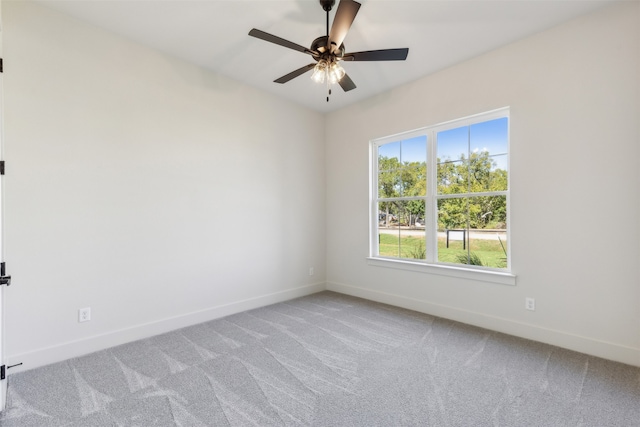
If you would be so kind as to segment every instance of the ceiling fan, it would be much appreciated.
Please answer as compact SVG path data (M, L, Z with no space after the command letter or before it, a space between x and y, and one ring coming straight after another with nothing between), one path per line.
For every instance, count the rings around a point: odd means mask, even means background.
M287 48L311 55L316 62L306 65L273 81L283 84L313 69L312 79L319 83L327 82L328 86L337 82L342 88L346 92L356 88L355 84L349 77L339 63L341 61L386 61L405 60L408 54L408 48L388 49L346 53L343 42L357 14L361 4L352 0L340 0L331 28L329 30L329 13L334 5L336 0L318 0L326 14L326 23L327 35L318 37L314 40L309 48L297 44L276 36L254 28L250 31L249 35ZM331 91L329 86L329 95Z

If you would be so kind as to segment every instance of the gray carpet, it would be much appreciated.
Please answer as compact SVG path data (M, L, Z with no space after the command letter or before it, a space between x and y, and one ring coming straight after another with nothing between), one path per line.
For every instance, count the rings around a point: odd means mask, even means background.
M329 292L321 293L231 316L8 377L8 407L0 418L1 426L428 426L640 426L640 369L402 309Z

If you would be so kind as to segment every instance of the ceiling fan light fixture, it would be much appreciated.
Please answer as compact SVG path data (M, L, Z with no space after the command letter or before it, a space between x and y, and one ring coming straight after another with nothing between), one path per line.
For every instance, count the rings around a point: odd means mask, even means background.
M328 74L328 81L332 84L338 83L344 76L346 74L345 71L337 61L333 61L330 65L327 72Z
M329 84L335 84L339 82L345 75L345 71L340 64L336 61L332 61L330 62L324 59L320 59L314 68L311 78L314 82L319 83L324 83L325 79Z
M328 73L328 64L326 60L322 59L314 66L313 71L311 78L314 82L319 83L324 83L326 77Z

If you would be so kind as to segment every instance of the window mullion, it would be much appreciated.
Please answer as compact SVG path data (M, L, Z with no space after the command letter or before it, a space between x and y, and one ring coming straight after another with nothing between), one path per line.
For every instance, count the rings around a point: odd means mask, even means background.
M466 203L466 232L463 238L466 240L467 256L467 264L470 264L471 244L470 232L471 228L470 221L470 201L468 196L464 198ZM467 193L471 193L472 187L471 159L471 127L469 124L467 127Z
M378 222L378 214L379 196L378 192L379 186L378 178L379 172L379 165L377 153L378 148L378 144L374 144L370 146L370 155L372 159L371 179L370 180L371 184L370 193L372 196L370 206L370 253L375 256L379 256L379 242L380 240Z
M472 197L495 196L506 196L508 193L508 191L499 190L501 191L487 191L483 192L465 193L442 194L437 196L437 199L442 199L463 198Z
M426 250L426 261L432 263L436 261L437 257L437 245L438 241L437 224L437 201L436 197L437 185L437 148L436 133L433 131L429 131L427 137L427 194L425 210L425 220L426 240L425 244Z

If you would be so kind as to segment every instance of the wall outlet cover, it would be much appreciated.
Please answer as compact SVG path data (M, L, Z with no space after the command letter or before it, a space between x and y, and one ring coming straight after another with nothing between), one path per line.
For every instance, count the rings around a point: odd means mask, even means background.
M78 322L83 322L90 321L91 319L91 308L89 307L85 307L87 308L82 308L78 310Z

